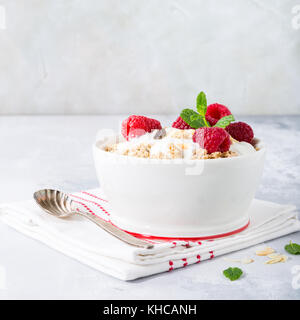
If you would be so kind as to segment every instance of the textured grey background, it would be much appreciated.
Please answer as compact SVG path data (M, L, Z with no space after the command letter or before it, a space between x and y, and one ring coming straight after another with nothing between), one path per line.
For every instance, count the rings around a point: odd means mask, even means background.
M300 71L300 29L293 28L292 19L298 16L291 10L300 4L298 0L221 0L77 0L68 1L58 0L0 0L0 7L5 10L5 26L0 25L0 114L73 114L98 113L102 114L139 113L177 113L183 107L193 105L196 94L201 90L207 91L209 102L219 101L227 104L234 114L291 114L300 113L299 75Z

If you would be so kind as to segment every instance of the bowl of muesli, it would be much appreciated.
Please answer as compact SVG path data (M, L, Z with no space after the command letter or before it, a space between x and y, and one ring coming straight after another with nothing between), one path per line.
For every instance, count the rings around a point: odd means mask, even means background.
M97 175L102 189L110 204L112 210L111 217L112 223L122 229L132 233L161 238L210 239L229 235L244 230L249 224L248 210L256 192L262 174L266 149L261 142L255 138L251 127L243 122L235 122L228 108L219 104L206 105L205 95L201 92L197 98L197 113L189 109L184 109L171 127L162 127L158 120L136 115L130 116L122 122L121 134L105 134L99 137L93 147L94 158Z

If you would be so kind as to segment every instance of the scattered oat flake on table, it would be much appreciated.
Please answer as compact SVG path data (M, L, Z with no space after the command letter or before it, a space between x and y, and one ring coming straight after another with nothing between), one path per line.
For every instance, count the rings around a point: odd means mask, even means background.
M261 256L266 256L275 252L275 250L274 249L270 247L267 247L261 250L257 250L256 252L256 255Z
M241 263L244 264L249 264L255 261L254 260L254 259L249 258L245 258L241 260Z
M274 264L280 262L281 262L281 257L275 257L277 258L269 259L269 260L264 263L266 264Z
M270 258L269 260L264 263L266 264L272 264L282 262L286 262L288 258L287 256L279 254L271 254L267 256Z
M283 255L279 253L271 253L273 254L269 254L268 257L271 259L279 258L280 257L282 261L283 262L284 262L289 258L285 255Z
M250 258L236 259L224 258L224 260L231 262L239 262L243 264L248 264L254 262L254 260Z

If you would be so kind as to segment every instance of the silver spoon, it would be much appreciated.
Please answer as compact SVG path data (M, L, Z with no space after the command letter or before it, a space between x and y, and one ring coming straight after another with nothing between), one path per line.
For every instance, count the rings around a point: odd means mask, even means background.
M38 205L46 212L59 218L66 218L71 217L78 214L83 217L87 218L109 233L123 241L131 245L144 248L149 249L153 248L153 245L143 240L137 238L121 230L114 226L110 223L103 220L93 214L77 210L72 200L67 194L57 190L43 189L35 192L33 196Z

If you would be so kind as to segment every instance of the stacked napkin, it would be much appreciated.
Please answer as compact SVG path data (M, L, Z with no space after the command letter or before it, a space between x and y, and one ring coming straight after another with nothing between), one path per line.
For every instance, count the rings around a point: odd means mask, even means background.
M154 244L154 249L136 248L121 241L109 234L87 219L80 216L68 219L59 219L42 211L33 200L20 203L6 204L0 206L0 220L22 233L40 241L57 250L85 264L110 275L123 280L131 280L183 267L251 246L298 231L300 231L300 225L295 206L281 205L259 200L253 200L250 210L250 226L242 232L229 237L212 240L196 241L160 241L146 240ZM71 195L80 209L90 211L106 220L110 219L111 210L108 203L103 196L100 189L76 193Z

